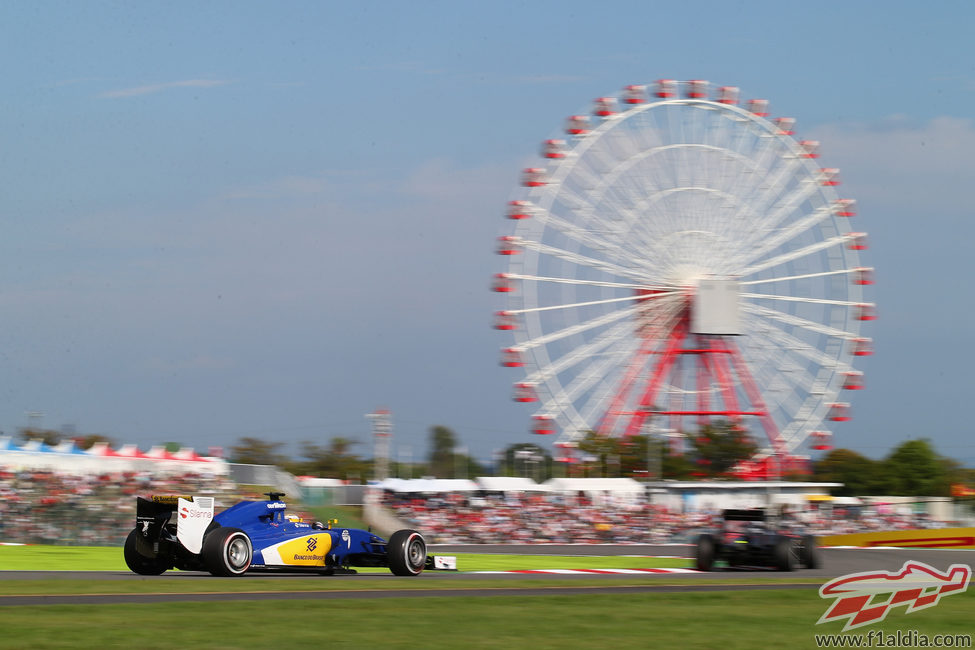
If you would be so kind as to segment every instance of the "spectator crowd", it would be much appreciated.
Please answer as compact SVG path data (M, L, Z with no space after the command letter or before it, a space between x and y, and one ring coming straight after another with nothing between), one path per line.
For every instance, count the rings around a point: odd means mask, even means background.
M237 486L227 479L208 475L187 474L175 476L158 476L143 472L76 476L45 471L13 471L0 468L0 543L106 546L121 546L135 522L136 496L155 494L187 494L210 495L231 503L236 499Z
M406 526L420 531L433 543L662 543L690 541L698 530L716 525L719 510L681 512L639 499L617 499L606 495L589 496L585 493L534 493L530 492L413 494L384 491L382 505ZM215 496L218 509L244 498L261 498L244 492L230 479L207 474L155 475L145 472L92 475L72 475L41 471L14 471L0 467L0 543L106 546L121 546L135 522L136 496L155 494L186 494ZM788 517L810 533L818 535L933 527L927 517L874 507L828 508L811 503L808 508L787 513Z
M512 493L483 496L470 496L458 493L426 496L385 492L383 504L403 523L422 532L433 543L678 543L691 541L698 531L718 525L719 510L680 512L655 504L608 498L593 499L585 495ZM816 536L869 531L927 528L934 526L925 515L906 514L875 507L832 508L810 505L807 509L783 513L790 524Z

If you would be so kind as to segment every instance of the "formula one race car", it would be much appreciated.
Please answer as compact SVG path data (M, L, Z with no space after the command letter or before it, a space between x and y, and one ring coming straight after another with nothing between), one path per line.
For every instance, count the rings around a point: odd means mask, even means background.
M711 571L716 561L725 561L730 568L747 568L756 567L771 568L781 571L791 571L797 567L817 568L821 565L815 538L811 535L803 534L798 527L790 528L779 518L763 509L729 509L722 512L722 526L716 532L701 534L697 539L696 566L699 571Z
M183 570L205 570L216 576L240 576L252 569L310 571L328 575L355 573L350 567L389 567L394 575L417 576L426 568L456 569L456 558L428 558L424 538L415 530L398 530L387 540L360 529L332 527L334 520L327 525L304 522L301 518L285 514L287 507L280 492L269 492L267 501L243 501L215 515L213 497L168 496L138 497L136 524L124 543L124 560L133 572L143 575L158 575L172 568Z

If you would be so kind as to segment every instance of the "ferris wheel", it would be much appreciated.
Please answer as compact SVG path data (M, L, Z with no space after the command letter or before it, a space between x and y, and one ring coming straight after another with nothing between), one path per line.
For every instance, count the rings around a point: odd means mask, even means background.
M863 388L863 376L853 363L872 352L872 340L860 333L865 322L876 318L875 306L864 295L873 281L873 270L860 264L860 253L867 248L866 234L853 228L856 202L838 195L839 171L819 163L819 142L794 138L792 118L769 118L767 100L739 101L739 89L701 81L660 80L651 86L627 86L619 97L598 97L591 113L569 116L562 136L543 141L538 164L523 171L519 189L506 207L511 233L499 238L497 251L507 262L506 271L496 274L492 288L506 297L493 325L515 339L502 349L501 364L524 373L514 382L514 400L534 406L533 432L558 435L556 446L568 451L589 431L620 437L645 433L650 425L668 431L678 447L680 435L721 418L750 429L764 456L794 455L831 445L827 423L851 419L847 391Z

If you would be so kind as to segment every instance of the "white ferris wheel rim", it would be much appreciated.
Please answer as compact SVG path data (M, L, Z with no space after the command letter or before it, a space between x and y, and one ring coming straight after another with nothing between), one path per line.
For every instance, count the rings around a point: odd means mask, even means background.
M505 314L520 320L512 350L522 356L526 376L518 382L531 387L539 403L534 417L558 423L561 441L570 443L596 427L618 389L626 360L660 351L634 333L633 318L665 332L678 316L682 297L706 278L732 279L738 283L742 332L736 341L789 452L798 450L841 402L844 378L857 373L850 343L859 340L863 310L872 309L855 278L862 272L853 231L842 201L805 144L783 131L775 122L739 106L707 99L677 97L633 105L601 120L586 134L570 138L557 157L545 158L535 169L545 180L521 187L514 198L528 207L530 218L517 220L513 241L523 254L510 256L506 279L518 283L519 290L508 293ZM682 385L679 380L665 385L669 400L705 399L721 387Z

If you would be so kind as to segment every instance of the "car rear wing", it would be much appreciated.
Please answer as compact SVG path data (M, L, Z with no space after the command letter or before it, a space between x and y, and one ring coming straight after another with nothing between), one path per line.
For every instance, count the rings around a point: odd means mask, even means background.
M196 554L200 552L204 534L213 521L214 501L213 497L169 495L153 496L149 499L137 497L136 525L138 533L136 540L137 550L144 555L152 557L158 554L160 540L171 539L172 535L166 528L173 518L173 514L177 513L175 539L190 552Z
M723 511L722 516L725 521L766 521L768 518L766 511L759 509L730 509Z

